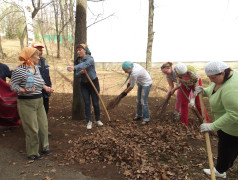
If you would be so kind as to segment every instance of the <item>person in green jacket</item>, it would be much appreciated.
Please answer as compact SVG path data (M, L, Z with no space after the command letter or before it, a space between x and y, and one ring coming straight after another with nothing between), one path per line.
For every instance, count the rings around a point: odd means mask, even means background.
M237 98L238 92L238 72L229 68L227 64L223 62L219 61L214 61L208 63L205 67L205 72L211 82L208 88L204 88L200 86L196 87L195 91L198 93L203 92L204 95L208 97L212 112L214 116L215 120L213 123L205 123L201 124L200 128L200 132L217 131L218 135L218 150L217 163L214 169L216 177L226 178L226 171L233 166L233 164L238 155L238 102ZM211 174L210 169L203 169L204 173L209 175Z

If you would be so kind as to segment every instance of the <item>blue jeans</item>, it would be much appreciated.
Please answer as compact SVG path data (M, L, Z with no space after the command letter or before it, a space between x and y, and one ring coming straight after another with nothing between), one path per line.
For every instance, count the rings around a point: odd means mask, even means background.
M149 86L142 86L139 84L138 84L137 101L137 115L135 116L139 117L143 117L143 120L144 121L148 122L149 121L150 121L149 113L148 96L150 91L151 85ZM142 115L142 109L143 111L143 116Z
M99 99L90 82L86 83L82 83L81 81L81 90L84 101L85 107L85 113L87 122L90 121L92 121L91 110L91 102L90 97L91 97L94 109L95 117L96 121L99 121L100 119L100 110ZM97 78L93 80L93 82L99 94L100 91L100 88L98 80L98 78Z

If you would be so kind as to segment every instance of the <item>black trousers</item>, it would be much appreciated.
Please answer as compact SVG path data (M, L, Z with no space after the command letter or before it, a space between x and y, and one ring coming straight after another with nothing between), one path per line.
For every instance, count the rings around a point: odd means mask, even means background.
M228 169L232 167L235 160L238 155L238 137L234 136L232 136L220 130L218 132L219 143L218 141L218 154L217 161L216 170L220 173L226 172Z
M49 106L49 98L43 98L43 102L46 113L48 116Z
M86 83L82 83L81 81L81 91L84 101L85 109L85 113L87 122L92 121L91 108L91 99L94 108L95 120L98 121L100 120L100 108L99 99L94 89L90 83L91 82ZM99 81L97 77L96 79L92 80L92 81L96 88L99 93L100 91Z

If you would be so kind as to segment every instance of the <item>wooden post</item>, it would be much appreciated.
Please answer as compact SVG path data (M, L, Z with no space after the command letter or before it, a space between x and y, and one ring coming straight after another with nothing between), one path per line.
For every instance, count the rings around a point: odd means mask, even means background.
M102 104L106 114L109 121L111 121L110 118L110 117L106 108L104 104L102 99L101 98L101 97L98 92L91 79L87 73L86 71L85 74L90 83L94 89L96 93Z

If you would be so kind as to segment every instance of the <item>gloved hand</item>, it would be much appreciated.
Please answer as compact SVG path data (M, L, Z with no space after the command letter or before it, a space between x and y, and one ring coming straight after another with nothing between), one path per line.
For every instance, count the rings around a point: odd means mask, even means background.
M176 87L180 87L182 85L178 82L174 83L176 84Z
M195 88L194 95L196 96L200 93L204 93L204 90L202 86L196 86Z
M127 86L127 88L130 87L130 83L128 83Z
M190 101L189 106L190 108L194 108L195 106L195 98L192 98Z
M210 124L211 123L204 123L200 125L200 132L205 132L212 131Z
M127 96L127 93L126 92L122 92L120 95L123 97Z

